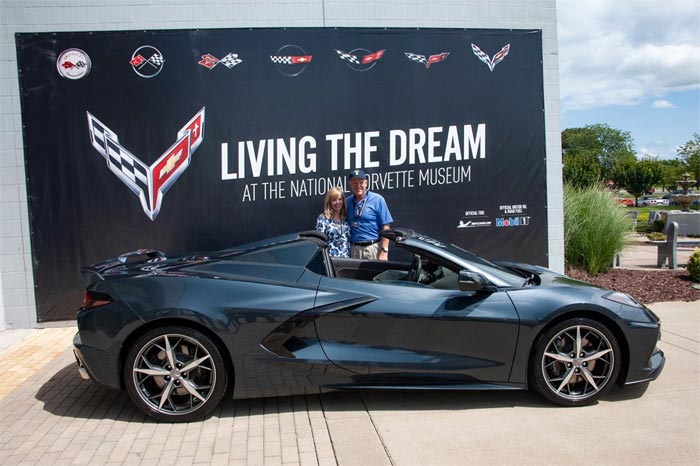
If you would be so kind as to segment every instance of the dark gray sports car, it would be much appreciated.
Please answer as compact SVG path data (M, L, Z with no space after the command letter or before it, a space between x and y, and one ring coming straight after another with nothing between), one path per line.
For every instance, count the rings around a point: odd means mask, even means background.
M655 380L663 369L665 355L656 346L661 331L658 317L629 296L576 281L539 266L488 261L457 247L402 228L382 233L413 260L387 262L332 258L327 254L325 237L316 231L296 234L211 253L171 258L156 250L141 250L81 269L86 285L85 301L78 314L79 332L73 341L81 375L109 387L126 389L136 406L159 420L186 421L204 416L220 402L230 386L234 398L299 394L336 389L526 389L529 385L554 403L570 406L591 404L615 384L626 385Z

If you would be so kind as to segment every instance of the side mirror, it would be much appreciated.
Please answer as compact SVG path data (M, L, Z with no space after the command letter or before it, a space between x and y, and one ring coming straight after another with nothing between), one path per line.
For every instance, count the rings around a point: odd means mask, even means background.
M491 288L489 283L484 276L479 273L466 270L460 270L458 278L458 282L460 291L478 291Z

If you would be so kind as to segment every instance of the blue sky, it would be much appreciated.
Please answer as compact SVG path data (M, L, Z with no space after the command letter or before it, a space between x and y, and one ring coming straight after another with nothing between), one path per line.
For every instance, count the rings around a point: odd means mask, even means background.
M700 133L700 2L696 0L666 0L662 2L647 0L557 0L561 111L561 129L599 123L605 123L614 128L630 132L638 156L652 156L664 159L677 157L676 147L692 139L694 133Z

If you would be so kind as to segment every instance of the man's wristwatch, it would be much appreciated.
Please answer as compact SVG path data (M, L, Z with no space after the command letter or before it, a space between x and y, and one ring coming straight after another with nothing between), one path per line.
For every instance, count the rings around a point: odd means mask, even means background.
M389 251L389 249L385 247L381 247L381 251L385 253L388 253Z

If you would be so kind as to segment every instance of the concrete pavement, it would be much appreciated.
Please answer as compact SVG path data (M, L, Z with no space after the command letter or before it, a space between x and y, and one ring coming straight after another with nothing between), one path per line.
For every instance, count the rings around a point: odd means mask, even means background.
M4 395L0 393L0 463L4 465L101 465L242 464L253 465L430 465L547 464L554 461L574 465L606 464L617 465L684 465L700 463L700 300L692 303L659 303L651 306L663 319L661 346L668 360L660 379L646 386L616 389L594 406L582 408L559 408L528 392L350 392L224 402L208 420L187 424L162 424L138 413L125 394L101 388L79 378L70 349L70 337L75 328L55 328L40 330L0 352L0 364L5 368L16 359L24 359L21 348L44 341L32 350L36 364L25 369L32 374ZM4 383L17 374L5 373Z
M665 320L661 345L669 360L660 379L648 385L624 390L616 389L597 405L583 408L560 408L547 404L534 394L519 392L416 394L407 393L399 394L376 392L354 397L346 394L333 394L325 398L324 405L339 464L450 465L522 464L541 465L560 461L569 465L612 464L616 465L699 464L700 458L700 303L662 303L651 306ZM376 461L366 462L365 452L356 452L350 440L360 435L354 430L348 433L343 425L361 426L363 418L367 419L363 444L372 446ZM384 449L385 455L378 454L377 442Z
M657 266L657 246L647 241L645 237L635 236L632 242L627 246L623 250L620 254L620 267L633 269L670 270L666 267L660 269ZM685 266L696 248L691 246L684 246L682 243L677 246L677 257L679 267Z

